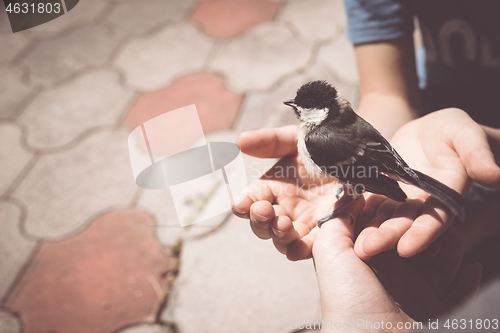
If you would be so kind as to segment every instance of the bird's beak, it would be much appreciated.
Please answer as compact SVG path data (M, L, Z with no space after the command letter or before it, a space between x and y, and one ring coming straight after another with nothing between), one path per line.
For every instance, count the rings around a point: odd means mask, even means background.
M295 104L295 100L294 99L291 99L283 101L284 104L291 107L295 108L298 106Z

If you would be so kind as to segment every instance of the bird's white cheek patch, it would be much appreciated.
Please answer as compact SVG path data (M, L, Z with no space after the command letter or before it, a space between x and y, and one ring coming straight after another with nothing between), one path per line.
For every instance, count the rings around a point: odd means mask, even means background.
M305 122L308 123L312 123L318 125L324 120L326 119L327 115L327 110L326 108L324 109L302 109L300 115L300 120Z

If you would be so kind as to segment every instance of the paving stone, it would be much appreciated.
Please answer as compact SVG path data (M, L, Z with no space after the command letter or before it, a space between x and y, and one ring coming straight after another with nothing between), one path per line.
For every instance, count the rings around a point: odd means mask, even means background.
M180 273L167 307L161 317L164 321L177 323L180 332L270 332L289 332L291 320L304 321L321 320L319 293L312 261L290 262L274 248L271 242L258 239L251 231L247 221L232 217L228 224L212 235L198 240L186 241L183 245Z
M129 42L121 52L116 61L116 66L125 72L127 77L127 84L135 88L147 91L162 88L171 82L177 77L185 73L196 71L200 70L206 59L212 46L213 42L197 30L195 26L191 24L176 24L168 27L151 36Z
M176 259L155 241L152 217L141 211L125 209L104 214L95 219L87 228L77 235L62 240L47 242L43 244L25 273L5 303L5 306L21 314L25 332L63 332L84 333L88 332L105 333L136 323L153 323L161 301L165 295L169 280L168 272L176 266Z
M22 81L22 70L14 67L0 67L0 90L2 94L0 98L0 118L8 118L28 94L31 90L29 86Z
M239 0L212 0L201 2L193 12L191 16L192 21L200 23L208 35L219 38L229 38L234 37L243 33L252 27L260 23L272 21L274 18L280 6L279 2L267 0L255 0L251 1Z
M0 194L3 194L31 159L32 154L25 151L20 144L21 132L18 127L10 123L0 124L0 142L3 142L0 146L0 170L3 170L0 173Z
M289 30L282 26L274 24L264 24L256 27L240 38L225 43L219 51L212 65L212 69L224 73L228 80L229 87L238 92L245 92L249 90L261 90L268 89L282 77L304 67L310 58L311 45L305 42L298 41Z
M124 121L125 125L134 128L148 120L169 111L175 110L188 105L195 104L197 109L202 127L205 134L209 133L213 131L230 127L233 122L241 102L241 97L231 92L225 87L223 79L216 75L208 73L197 73L182 77L163 89L143 94L137 101L128 114ZM171 126L178 126L176 123Z
M45 90L36 97L19 118L28 128L29 135L27 141L31 146L41 149L54 147L70 143L78 136L90 129L102 125L113 124L124 111L133 96L132 92L125 90L120 86L118 74L110 71L98 71L82 75L68 83L59 87Z
M140 35L157 26L169 22L178 22L185 18L188 11L191 7L193 1L189 0L171 0L167 1L161 0L144 0L140 1L119 3L106 18L106 22L110 24L117 36L122 37L131 35L135 36Z
M29 258L36 244L36 242L22 236L20 232L21 212L17 206L7 202L0 202L0 222L1 220L0 231L0 301L4 297L24 265Z
M288 1L280 18L281 20L290 24L295 28L303 39L311 41L324 40L333 37L342 30L345 24L345 15L342 0L304 0L300 1Z
M171 328L164 326L156 324L139 324L141 325L136 325L129 327L126 328L117 332L118 333L174 333L174 332Z
M320 47L317 60L318 64L325 66L335 73L338 79L348 84L358 84L358 74L354 50L352 45L346 38L344 32L337 37L333 43Z
M88 22L94 19L100 15L106 7L106 3L100 0L87 0L83 1L79 1L77 5L72 10L61 16L53 20L32 28L26 31L30 37L50 37L54 36L58 33L66 31L69 28L76 25L80 25Z
M3 309L0 309L0 332L5 333L21 333L21 324L18 318L16 317L12 314Z
M130 202L137 188L133 180L127 146L128 131L122 130L110 130L95 133L89 136L75 147L68 151L43 156L37 163L12 195L21 200L27 206L28 212L25 223L25 227L28 233L37 237L44 237L51 238L62 237L82 227L90 217L109 207L125 205Z
M32 49L23 62L29 66L31 75L30 79L36 83L47 84L65 78L86 68L104 64L118 44L112 39L109 30L105 27L100 25L92 24L79 27L55 38L45 40Z

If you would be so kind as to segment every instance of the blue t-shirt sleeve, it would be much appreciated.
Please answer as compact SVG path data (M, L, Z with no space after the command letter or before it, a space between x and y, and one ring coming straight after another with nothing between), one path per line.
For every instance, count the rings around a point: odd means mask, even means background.
M347 34L350 41L354 44L359 44L385 41L395 39L413 33L413 14L411 8L411 4L409 0L344 0L347 16Z

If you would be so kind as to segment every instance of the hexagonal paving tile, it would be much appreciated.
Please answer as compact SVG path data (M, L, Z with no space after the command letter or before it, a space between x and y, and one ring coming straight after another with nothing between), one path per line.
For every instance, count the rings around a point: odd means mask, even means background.
M158 89L173 81L177 76L189 72L200 70L205 61L212 46L213 42L198 31L194 25L190 24L177 24L166 28L151 36L132 41L122 50L116 61L116 66L125 72L127 83L132 87L144 90L149 90Z
M123 89L120 85L118 74L108 71L98 71L83 75L62 86L44 91L36 97L19 118L28 127L29 133L27 142L33 147L41 149L54 147L70 143L79 135L88 130L102 125L113 124L123 112L133 96L131 92Z
M113 9L113 10L105 19L112 27L115 33L120 37L132 35L136 36L143 34L156 26L170 22L178 22L185 18L186 14L192 5L193 0L171 0L167 1L161 0L143 0L140 1L121 3Z
M36 243L35 241L23 237L20 232L21 212L18 207L10 203L1 201L0 206L0 279L0 301L6 294L6 293L25 264L31 255Z
M0 123L0 140L3 144L0 145L0 170L3 170L0 173L0 194L3 194L13 182L30 160L32 156L32 154L25 151L20 144L20 139L22 134L19 128L13 124L9 123Z
M128 131L122 130L110 130L95 133L70 150L55 154L45 155L40 159L13 194L14 197L18 198L26 205L28 212L25 223L26 231L30 234L39 237L55 238L64 236L82 227L90 217L109 207L126 205L130 202L137 188L133 180L127 146Z
M228 128L232 125L241 101L241 97L233 93L226 88L223 79L216 75L208 73L198 73L185 76L177 80L165 88L156 91L143 94L137 101L125 119L124 124L133 128L148 120L164 113L170 111L192 104L196 105L199 117L205 134L220 129ZM177 124L172 124L172 126L177 126Z
M165 295L170 280L169 271L175 267L176 261L172 254L160 246L154 237L153 220L149 215L139 211L126 209L105 214L94 220L87 229L76 235L66 239L44 243L35 256L31 264L5 303L6 307L19 312L23 318L25 332L69 332L76 333L97 332L108 333L126 325L154 321L161 301Z
M86 68L98 65L105 63L118 44L110 35L108 29L100 25L92 24L78 27L65 34L60 35L56 38L45 40L32 49L23 62L29 66L31 75L30 79L37 83L46 84L65 78Z
M229 86L236 91L245 92L249 90L261 90L268 89L282 77L306 66L311 54L311 44L297 40L287 28L276 24L265 24L254 28L242 37L225 43L219 51L212 65L212 69L224 73L228 79Z
M278 10L280 5L278 2L267 0L255 0L251 1L239 0L211 0L201 2L191 15L191 20L195 22L199 22L203 27L206 33L214 37L221 38L230 38L241 34L257 24L265 22L272 21Z
M290 23L297 30L302 38L310 41L327 39L332 37L342 30L345 24L345 15L342 0L304 0L300 1L288 1L279 20Z

